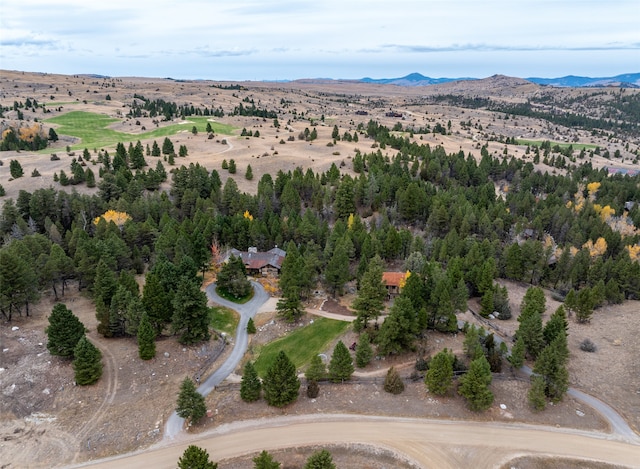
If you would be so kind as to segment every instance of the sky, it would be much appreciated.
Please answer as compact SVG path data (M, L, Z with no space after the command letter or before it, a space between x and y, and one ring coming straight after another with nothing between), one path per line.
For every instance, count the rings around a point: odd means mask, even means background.
M89 73L110 76L170 77L178 79L247 80L287 80L305 78L396 78L415 72L434 78L486 77L497 74L521 77L558 77L568 75L601 77L640 72L640 0L366 0L231 1L207 0L0 0L0 69L67 74Z

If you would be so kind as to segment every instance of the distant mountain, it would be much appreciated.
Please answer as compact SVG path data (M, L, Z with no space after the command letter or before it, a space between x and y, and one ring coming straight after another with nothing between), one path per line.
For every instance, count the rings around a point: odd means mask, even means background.
M602 77L598 78L575 76L571 75L557 78L538 78L534 77L525 79L531 82L542 85L547 85L559 87L617 87L640 88L640 73L618 75L613 77Z
M602 77L598 78L574 76L573 75L557 78L525 78L524 80L541 85L546 85L560 87L617 87L640 88L640 73L633 73L629 74L624 74L612 77ZM390 84L400 86L423 86L460 81L465 81L478 80L480 79L467 77L455 78L433 78L425 76L419 73L412 73L403 77L393 78L374 79L368 77L356 80L363 83L380 84Z
M474 78L433 78L424 76L419 73L412 73L403 77L397 78L380 79L364 78L358 81L365 83L380 84L389 84L401 86L424 86L463 80L477 80Z

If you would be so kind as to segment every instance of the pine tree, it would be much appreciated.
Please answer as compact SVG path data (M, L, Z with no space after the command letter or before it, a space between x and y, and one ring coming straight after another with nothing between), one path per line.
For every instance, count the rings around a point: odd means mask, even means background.
M403 392L405 388L405 385L396 369L392 365L389 369L385 378L384 386L384 390L389 393L394 394L399 394Z
M370 343L370 336L365 332L360 335L356 346L355 355L356 366L359 368L363 368L367 366L373 357L374 352L372 347Z
M210 461L208 452L204 449L194 445L189 445L179 459L177 464L179 469L217 469L218 464Z
M327 373L326 371L326 367L320 355L317 354L313 356L307 369L305 372L305 378L309 381L319 381L325 378Z
M399 353L412 347L415 336L414 332L416 327L417 317L410 300L399 295L391 308L390 312L381 326L377 338L378 354L383 355L389 355L393 353Z
M463 349L466 356L472 360L474 360L484 353L483 350L480 339L480 329L472 324L467 329L465 332L465 338L463 341Z
M548 346L559 334L567 335L568 328L568 324L564 308L561 304L556 311L551 316L549 320L545 325L543 329L543 334L545 342Z
M260 399L261 393L262 385L254 366L251 361L247 361L244 367L244 370L241 382L240 393L242 400L249 402L253 402Z
M78 385L88 385L93 384L98 381L102 374L102 364L101 359L102 355L99 349L95 347L84 335L78 342L74 350L74 357L73 365L75 376L75 380Z
M142 316L138 329L137 334L138 351L140 359L147 360L154 358L156 354L155 340L156 336L156 332L150 322L146 312Z
M223 264L217 277L217 287L229 294L238 299L246 297L251 293L252 289L251 283L246 279L246 269L241 257L237 257L232 255L229 259L227 263Z
M303 469L337 469L333 461L331 453L323 449L312 454L307 460Z
M205 398L196 389L194 382L187 376L181 383L180 391L178 397L176 411L179 416L184 419L188 419L193 423L197 423L206 413L206 407Z
M541 376L545 383L545 393L552 401L557 402L561 400L568 389L568 372L566 366L567 355L566 346L566 336L559 336L541 352L535 363L533 370L534 373Z
M522 323L525 319L534 314L542 315L545 311L546 307L546 299L543 290L539 287L531 287L527 289L521 304L521 312L517 320Z
M527 352L531 357L535 359L545 346L544 338L541 315L536 312L534 312L529 315L521 323L516 334L518 338L522 338Z
M269 405L277 407L283 407L297 400L300 383L296 373L296 368L284 351L281 351L274 362L267 372L263 382L264 397Z
M354 322L354 329L357 333L366 327L371 319L377 319L384 309L384 302L387 292L383 279L383 273L382 260L376 255L369 263L367 270L362 278L356 299L353 302L352 307L355 311L357 316Z
M277 302L276 307L279 316L287 322L292 323L299 319L303 315L305 311L301 301L298 287L290 286L284 290L281 299Z
M490 365L483 354L480 357L472 361L468 372L460 378L460 386L458 390L459 394L466 398L470 409L474 411L482 411L488 409L493 402L494 396L489 387L492 380Z
M246 329L248 334L255 334L256 332L256 327L253 318L249 318Z
M272 455L265 450L263 450L259 455L253 458L254 465L254 469L280 469L281 465L280 463L274 460Z
M430 392L437 395L445 395L453 385L453 367L455 356L446 348L433 357L429 364L429 368L425 376L425 383L429 391Z
M58 303L53 306L52 312L48 319L49 325L45 330L48 338L47 348L52 355L56 355L64 357L73 357L74 350L78 343L85 333L85 327L77 317L67 308L65 304Z
M252 180L253 178L253 172L251 166L252 165L248 165L246 169L245 176L246 179L248 180Z
M328 375L330 380L334 382L342 382L345 380L349 380L354 371L353 361L348 349L342 341L339 341L334 348L333 354L328 367Z
M183 344L192 344L209 340L210 336L209 327L209 310L206 295L193 280L183 277L178 286L173 302L173 306L174 312L171 325L173 332L181 334L178 341Z
M528 400L532 408L537 411L541 411L545 409L546 405L546 399L545 392L546 384L544 380L541 376L533 376L531 380L531 386L528 392Z
M331 258L327 264L324 272L325 280L334 296L337 294L341 294L344 284L350 279L349 264L349 257L344 242L341 240L337 242Z
M510 363L514 368L518 369L522 367L524 363L526 350L525 346L524 341L521 337L518 337L511 351L511 354L508 359Z

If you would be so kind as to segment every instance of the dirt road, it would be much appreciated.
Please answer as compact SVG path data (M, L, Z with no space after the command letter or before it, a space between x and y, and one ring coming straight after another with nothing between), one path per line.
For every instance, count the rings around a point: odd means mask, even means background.
M165 443L136 454L94 462L74 467L111 468L174 468L177 460L190 443L207 449L213 460L218 461L265 450L308 445L363 443L391 450L421 467L443 469L465 467L488 468L498 467L517 455L530 454L592 459L633 468L640 467L640 446L610 439L608 434L521 424L503 424L484 422L459 422L443 420L387 418L346 415L314 415L240 422L223 426L201 435L186 438L179 443L169 444Z

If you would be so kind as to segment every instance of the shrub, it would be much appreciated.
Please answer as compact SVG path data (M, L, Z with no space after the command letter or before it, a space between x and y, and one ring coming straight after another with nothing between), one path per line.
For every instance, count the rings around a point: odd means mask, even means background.
M581 342L580 347L581 350L587 352L593 353L597 351L597 347L588 337Z
M53 153L55 154L51 154L50 160L52 161L56 161L60 160L59 156L57 156L57 154Z

